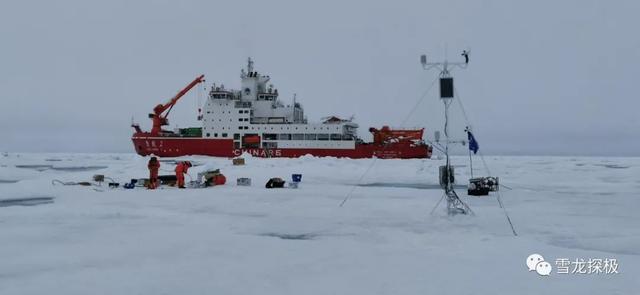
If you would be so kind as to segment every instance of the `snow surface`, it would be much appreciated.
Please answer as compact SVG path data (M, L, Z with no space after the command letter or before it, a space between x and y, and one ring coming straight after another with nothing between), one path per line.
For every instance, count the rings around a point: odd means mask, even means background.
M262 159L246 157L246 166L233 166L228 158L187 157L199 165L189 171L194 176L204 168L219 168L228 177L227 185L204 189L112 190L106 188L52 185L51 181L90 181L93 174L104 174L121 182L147 176L146 158L127 154L8 154L0 155L0 199L55 197L53 203L0 207L0 294L638 294L640 287L640 196L640 158L528 157L485 157L493 173L514 190L501 189L503 201L520 236L514 238L495 197L468 197L463 189L458 191L477 216L447 217L442 204L432 215L428 214L443 195L437 187L437 168L443 160L375 160L359 160L305 157L298 159ZM525 259L531 253L540 253L553 265L556 258L616 258L619 263L619 274L553 274L545 278L527 270ZM264 184L270 176L290 179L292 173L304 174L300 189L264 189ZM466 157L454 158L459 181L469 177ZM237 177L252 177L252 187L235 186ZM171 174L174 165L162 163L161 174ZM342 208L339 204L351 190L351 197Z

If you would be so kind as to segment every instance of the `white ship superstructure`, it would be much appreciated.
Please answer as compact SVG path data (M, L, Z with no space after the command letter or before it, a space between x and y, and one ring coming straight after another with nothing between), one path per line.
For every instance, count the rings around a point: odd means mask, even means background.
M269 149L288 148L321 149L354 149L357 136L358 124L345 120L336 120L319 123L309 123L305 117L302 105L294 98L291 104L285 105L278 97L278 90L271 85L266 85L270 80L270 76L262 75L253 69L253 61L249 59L246 71L241 70L241 90L225 89L223 85L213 85L203 109L202 117L203 123L202 135L204 138L225 139L234 139L234 149L249 148L256 148L256 142L251 140L259 136L261 140L261 147Z

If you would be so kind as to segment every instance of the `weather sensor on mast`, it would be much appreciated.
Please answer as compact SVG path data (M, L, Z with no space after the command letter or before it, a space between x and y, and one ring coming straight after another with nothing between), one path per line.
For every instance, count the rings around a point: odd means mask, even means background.
M450 68L456 67L464 69L468 66L469 58L469 52L465 49L461 55L465 58L464 62L454 62L452 63L445 59L443 62L429 62L426 55L421 55L420 61L425 70L429 70L436 67L440 72L440 97L444 104L445 118L444 130L445 142L444 152L446 157L446 164L439 167L439 172L440 184L444 191L444 197L447 201L447 211L448 215L465 214L473 214L470 208L458 196L453 187L454 183L454 170L450 163L449 150L449 109L454 97L454 89L453 78L450 72Z

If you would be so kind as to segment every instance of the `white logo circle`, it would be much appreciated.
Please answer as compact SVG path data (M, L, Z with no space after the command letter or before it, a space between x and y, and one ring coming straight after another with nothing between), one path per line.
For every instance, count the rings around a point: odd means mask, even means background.
M550 263L545 261L538 262L535 269L538 274L542 276L547 276L551 274L552 268Z
M533 254L529 255L526 261L526 265L527 265L529 271L534 271L536 270L536 266L539 262L543 262L544 260L544 258L539 254Z

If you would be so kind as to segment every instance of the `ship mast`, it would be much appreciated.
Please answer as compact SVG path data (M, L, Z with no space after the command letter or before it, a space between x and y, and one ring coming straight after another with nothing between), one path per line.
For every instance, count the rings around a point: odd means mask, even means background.
M421 56L421 64L426 71L434 68L440 70L440 97L444 105L444 109L445 121L444 125L445 143L444 151L446 158L446 162L444 166L440 166L440 184L444 191L444 197L447 201L447 215L468 214L473 214L470 208L458 196L454 189L454 174L449 155L449 109L454 97L454 93L453 78L450 72L450 68L455 67L465 69L468 65L469 60L467 51L463 51L462 55L466 60L463 62L450 62L446 59L441 62L428 62L426 54Z
M247 69L249 73L253 72L254 67L253 66L254 63L252 59L251 58L250 56L248 59L248 62Z

